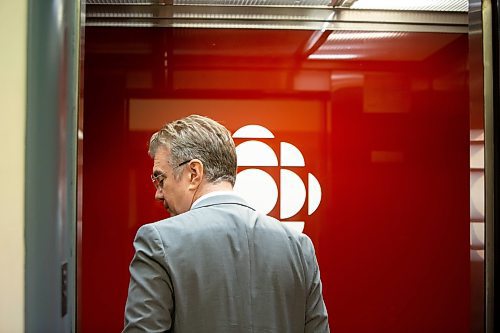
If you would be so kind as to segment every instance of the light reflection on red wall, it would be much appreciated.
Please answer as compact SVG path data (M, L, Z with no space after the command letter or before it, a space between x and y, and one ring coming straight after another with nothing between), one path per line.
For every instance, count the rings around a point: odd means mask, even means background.
M349 45L359 52L357 60L312 60L302 50L313 32L307 31L124 29L104 29L88 28L86 32L82 250L79 312L80 332L117 331L121 329L129 276L128 265L133 254L132 241L138 226L167 217L160 204L153 201L154 189L149 180L151 161L146 152L149 136L165 122L193 113L203 114L220 121L233 131L247 124L259 124L271 130L277 138L266 142L277 152L281 141L295 144L305 156L305 168L291 168L306 182L308 171L316 175L322 187L322 200L318 210L309 217L305 208L289 220L306 220L305 230L316 246L332 328L336 332L469 332L469 121L466 67L467 35L409 33L390 40L352 40ZM265 167L269 171L279 185L279 168ZM278 217L279 203L270 213Z

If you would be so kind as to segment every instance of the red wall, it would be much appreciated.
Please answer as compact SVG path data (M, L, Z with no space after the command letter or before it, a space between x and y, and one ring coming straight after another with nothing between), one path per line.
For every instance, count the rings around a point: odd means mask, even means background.
M307 172L313 173L322 185L322 201L316 212L308 216L306 207L290 220L306 220L305 232L311 237L316 247L332 329L336 333L388 332L469 332L469 130L468 85L466 71L467 35L409 33L392 40L351 40L352 48L358 50L358 58L349 60L310 60L304 48L313 32L307 31L130 29L86 28L84 85L83 200L78 316L80 332L115 332L121 330L129 277L128 266L133 254L132 240L140 225L167 217L160 204L154 201L154 189L149 179L152 163L147 154L148 137L165 122L193 113L206 115L222 122L233 131L246 124L259 124L271 130L276 138L266 142L279 154L279 142L291 142L303 152L306 167L292 169L307 183ZM279 167L261 168L268 171L279 185ZM279 216L279 203L270 214Z

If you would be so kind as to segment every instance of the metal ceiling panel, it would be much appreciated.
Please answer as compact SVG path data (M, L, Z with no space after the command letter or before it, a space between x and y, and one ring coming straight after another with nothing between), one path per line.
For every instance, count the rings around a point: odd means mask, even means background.
M409 31L463 33L467 32L468 16L468 0L296 0L86 0L86 26L123 27L163 27L208 28L271 29L339 30L382 31Z
M227 6L240 6L279 7L332 7L331 0L174 0L173 3L175 5L204 5Z
M349 7L353 9L385 10L415 11L427 11L450 12L461 12L468 13L468 0L410 0L355 0Z
M225 6L189 5L127 4L99 4L87 5L86 12L86 26L137 27L176 27L199 28L286 29L327 30L421 31L426 32L467 32L467 13L455 12L368 10L357 10L346 8L297 7ZM198 0L177 0L181 1L200 1Z
M98 5L145 5L160 4L164 5L168 3L163 0L86 0L85 2L87 6Z
M332 7L332 3L331 0L87 0L85 4L92 5L149 5L153 4L166 5L188 5L195 6L193 5L216 6L242 6L275 7Z
M438 1L434 0L86 0L86 5L175 5L196 6L200 5L207 6L234 6L257 7L290 7L295 8L299 7L310 8L346 8L357 9L380 10L417 11L461 12L468 12L468 0L442 0Z

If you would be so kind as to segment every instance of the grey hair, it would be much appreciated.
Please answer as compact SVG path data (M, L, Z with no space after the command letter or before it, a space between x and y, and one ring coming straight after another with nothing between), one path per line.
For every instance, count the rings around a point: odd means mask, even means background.
M190 115L190 116L168 123L157 132L152 135L149 144L149 154L153 159L157 150L160 146L164 147L170 150L171 161L168 161L174 172L174 177L179 177L182 169L177 167L179 164L191 159L198 159L203 163L205 176L206 180L212 183L217 183L223 181L228 181L234 186L236 176L237 162L235 145L230 132L221 124L209 118L197 115Z

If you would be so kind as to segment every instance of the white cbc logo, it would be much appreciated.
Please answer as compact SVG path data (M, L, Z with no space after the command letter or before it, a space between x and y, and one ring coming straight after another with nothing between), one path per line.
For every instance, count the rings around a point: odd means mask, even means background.
M305 167L304 157L298 148L288 142L280 142L280 157L279 162L276 154L273 149L262 141L254 140L248 140L243 142L236 147L237 161L238 166L253 167L271 166L290 167ZM234 190L247 200L250 204L263 213L268 214L275 206L278 200L278 187L271 175L261 169L253 168L248 168L237 174ZM306 186L300 177L291 170L280 168L280 220L287 219L297 214L305 204L306 198ZM233 134L233 138L244 139L274 139L273 133L263 126L257 125L247 125L239 129ZM321 199L321 187L314 174L308 173L307 197L308 201L308 215L313 214L319 206ZM305 221L283 221L290 227L302 233Z

